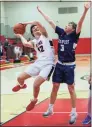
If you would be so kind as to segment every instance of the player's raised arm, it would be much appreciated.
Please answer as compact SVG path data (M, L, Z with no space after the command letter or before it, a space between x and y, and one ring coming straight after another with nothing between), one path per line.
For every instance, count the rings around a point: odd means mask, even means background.
M34 46L32 42L33 41L29 41L29 42L20 34L15 34L16 37L21 39L23 45L26 47L34 48Z
M42 34L46 37L48 37L48 34L44 26L39 22L37 21L35 21L31 24L37 25L39 28Z
M51 17L49 17L37 6L38 11L39 11L46 21L51 25L54 30L55 30L56 26L54 22L49 18Z
M32 25L37 25L39 28L42 34L46 37L48 37L48 34L45 28L40 22L36 21L32 21L31 22L21 23L25 25L31 24Z
M91 3L89 2L88 2L84 4L84 11L78 23L76 28L76 32L77 34L81 31L82 25L86 15L88 10L90 7Z

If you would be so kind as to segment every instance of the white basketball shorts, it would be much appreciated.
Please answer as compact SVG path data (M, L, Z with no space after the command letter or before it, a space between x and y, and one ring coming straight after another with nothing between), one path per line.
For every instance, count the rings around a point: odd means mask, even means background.
M24 72L30 75L31 76L40 76L44 78L46 80L52 71L52 70L54 66L54 61L50 60L52 61L47 61L49 60L45 61L36 61L32 64L30 64Z

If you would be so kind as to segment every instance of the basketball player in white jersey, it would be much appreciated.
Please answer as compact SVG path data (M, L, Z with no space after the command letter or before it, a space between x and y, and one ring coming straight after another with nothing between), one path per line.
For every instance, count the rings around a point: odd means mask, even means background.
M36 22L26 23L24 24L28 25L26 24L31 24L32 26L30 27L30 31L34 38L35 39L28 42L27 41L22 35L18 34L16 36L20 38L24 46L28 47L33 48L36 50L37 54L37 59L34 63L29 65L29 66L23 73L18 76L17 80L18 82L16 86L12 89L14 93L15 92L16 92L22 89L24 89L28 86L25 84L24 85L24 81L29 78L33 76L37 76L37 77L34 82L33 87L33 98L34 96L33 100L31 100L30 104L27 106L26 111L29 111L33 109L38 100L38 98L37 100L40 88L40 86L46 79L47 81L48 76L50 75L53 68L54 62L54 57L53 46L52 41L50 41L49 37L48 39L48 35L46 31L46 30L39 22L35 21Z

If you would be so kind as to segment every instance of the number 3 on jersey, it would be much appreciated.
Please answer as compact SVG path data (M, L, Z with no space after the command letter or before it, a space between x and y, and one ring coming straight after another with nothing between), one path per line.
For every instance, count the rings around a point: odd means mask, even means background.
M61 51L64 51L64 45L60 45L61 47Z
M38 47L38 49L40 52L44 52L43 46L42 45Z

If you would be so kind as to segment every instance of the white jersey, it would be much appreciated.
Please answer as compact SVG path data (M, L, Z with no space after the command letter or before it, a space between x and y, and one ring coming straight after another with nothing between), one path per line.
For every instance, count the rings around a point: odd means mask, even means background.
M25 74L26 73L31 76L40 76L46 80L47 79L48 79L53 71L54 61L54 50L53 45L50 40L51 39L44 37L46 36L41 35L39 39L38 40L36 39L35 38L32 42L34 43L34 49L35 49L37 53L37 57L38 57L36 61L32 64L28 66L29 67L25 70Z
M38 40L36 39L35 38L32 42L34 43L34 49L35 49L37 53L37 57L38 59L36 60L42 60L40 61L45 60L54 60L54 49L49 38L47 38L43 35L42 34Z

